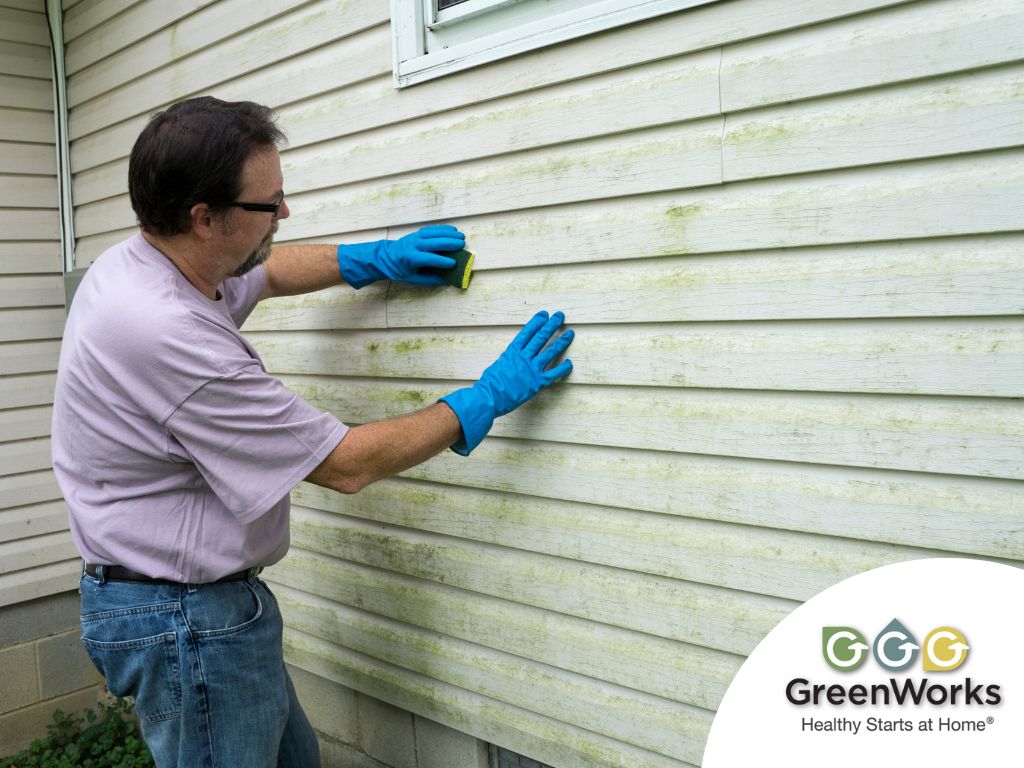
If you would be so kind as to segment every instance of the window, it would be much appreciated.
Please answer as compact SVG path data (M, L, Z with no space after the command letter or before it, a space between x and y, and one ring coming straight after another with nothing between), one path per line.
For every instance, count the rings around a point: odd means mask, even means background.
M492 61L597 32L715 1L711 0L391 0L395 86L404 87Z

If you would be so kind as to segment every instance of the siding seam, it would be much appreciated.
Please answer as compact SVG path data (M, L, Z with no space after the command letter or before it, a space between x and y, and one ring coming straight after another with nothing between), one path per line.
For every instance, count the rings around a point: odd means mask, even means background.
M385 330L386 330L391 328L389 316L390 300L390 295L393 284L393 280L388 280L384 301L384 310L385 314L384 323ZM385 239L390 239L390 233L391 227L387 226L385 229Z
M719 146L720 160L720 184L724 185L726 178L725 172L724 143L726 132L726 119L722 104L722 70L724 58L724 45L718 48L719 55L717 85L718 107L718 113L722 118L722 122Z

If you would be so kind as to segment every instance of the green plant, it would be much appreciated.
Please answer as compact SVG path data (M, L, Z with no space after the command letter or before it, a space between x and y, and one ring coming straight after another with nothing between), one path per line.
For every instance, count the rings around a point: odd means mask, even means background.
M47 727L48 734L15 755L0 760L0 768L148 768L154 765L151 755L136 730L136 725L132 717L131 704L119 697L113 704L100 703L95 710L86 710L84 716L68 715L59 710L54 713L54 722Z

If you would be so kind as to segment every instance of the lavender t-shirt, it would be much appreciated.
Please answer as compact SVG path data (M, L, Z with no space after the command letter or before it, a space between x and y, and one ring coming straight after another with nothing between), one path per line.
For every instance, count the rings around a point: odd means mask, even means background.
M69 507L72 536L82 557L89 563L122 565L153 577L191 583L207 582L249 567L269 565L281 559L289 546L289 491L329 455L348 430L338 419L304 402L267 373L258 354L237 331L258 301L266 280L262 267L220 284L221 299L211 300L190 284L164 255L138 235L107 250L88 270L76 294L62 343L53 414L53 460L55 474Z

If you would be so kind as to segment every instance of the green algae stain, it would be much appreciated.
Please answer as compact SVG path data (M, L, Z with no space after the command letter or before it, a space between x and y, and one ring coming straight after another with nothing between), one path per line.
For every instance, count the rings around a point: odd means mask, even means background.
M399 342L395 345L395 351L402 354L407 354L420 351L424 348L424 340L407 340Z
M676 222L686 222L694 218L701 212L702 208L699 204L689 204L685 205L672 205L667 208L664 215L671 221Z

